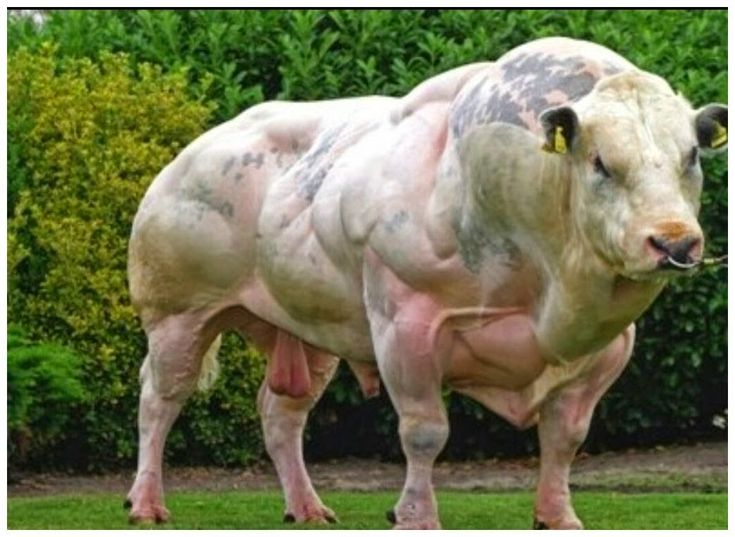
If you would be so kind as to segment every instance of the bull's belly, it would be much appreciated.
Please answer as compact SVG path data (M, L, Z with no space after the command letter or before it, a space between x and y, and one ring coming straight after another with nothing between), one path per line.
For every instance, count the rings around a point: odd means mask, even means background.
M371 362L375 360L369 325L364 313L364 308L358 297L341 296L337 302L330 303L327 296L322 296L320 300L299 301L295 296L285 301L285 294L274 294L263 281L251 281L238 292L237 303L259 318L317 348L331 354L347 360ZM339 316L329 313L339 311Z
M355 319L354 321L330 325L326 324L318 326L300 323L292 323L289 330L304 341L333 355L351 362L375 362L373 342L367 327Z

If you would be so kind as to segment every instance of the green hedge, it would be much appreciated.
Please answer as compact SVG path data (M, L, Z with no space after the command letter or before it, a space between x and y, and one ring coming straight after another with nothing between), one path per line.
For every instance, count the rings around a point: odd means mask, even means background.
M317 99L377 93L400 96L425 78L460 64L495 58L520 43L543 36L560 35L589 39L613 48L641 67L663 76L697 106L713 101L727 102L727 11L538 10L532 11L373 10L357 11L51 11L43 27L24 20L11 20L8 29L9 66L8 145L10 318L26 326L33 336L65 344L84 357L83 375L92 399L78 419L75 457L60 456L50 462L87 467L130 463L135 451L136 372L145 347L125 294L125 244L134 210L147 183L173 154L201 131L264 99ZM712 416L726 407L726 272L717 271L671 285L639 324L639 338L632 363L599 408L587 445L592 449L695 439L722 434L711 425ZM263 364L232 335L222 351L223 374L212 393L194 398L172 432L168 456L173 462L235 464L263 455L253 401ZM311 458L350 454L398 457L395 416L386 397L362 403L352 375L342 367L310 421L306 449ZM518 433L468 399L447 395L453 432L445 455L454 459L534 450L533 432ZM711 253L726 252L726 161L722 158L705 162L706 183L702 219ZM37 95L34 85L52 85Z
M45 456L48 449L57 446L65 440L78 407L87 396L81 380L81 361L79 357L60 345L48 344L37 344L29 340L21 327L10 325L8 329L7 351L8 409L8 466L12 469L21 467L29 460Z

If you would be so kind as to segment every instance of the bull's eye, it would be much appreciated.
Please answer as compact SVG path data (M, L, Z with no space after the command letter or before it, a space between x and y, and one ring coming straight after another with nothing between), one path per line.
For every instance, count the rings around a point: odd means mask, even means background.
M694 146L691 151L688 158L688 164L689 168L693 168L697 166L699 159L699 150L697 146Z
M593 163L594 171L598 174L603 176L607 178L611 178L611 175L605 167L599 154L595 159Z

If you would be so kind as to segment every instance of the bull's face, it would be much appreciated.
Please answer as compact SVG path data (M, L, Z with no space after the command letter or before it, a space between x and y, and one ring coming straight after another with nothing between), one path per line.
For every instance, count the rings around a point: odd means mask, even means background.
M703 258L704 238L697 218L703 179L699 159L701 154L725 149L727 141L727 107L713 104L695 112L684 99L675 95L663 80L648 74L626 73L602 81L593 92L572 107L561 107L547 110L540 116L547 140L545 148L570 159L572 173L570 189L572 219L580 237L601 261L617 273L635 279L661 278L692 271Z

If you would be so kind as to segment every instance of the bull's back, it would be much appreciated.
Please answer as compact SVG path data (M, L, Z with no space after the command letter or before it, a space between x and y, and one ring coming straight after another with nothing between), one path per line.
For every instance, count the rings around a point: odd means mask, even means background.
M258 261L256 244L263 207L274 184L285 176L292 176L322 141L323 135L356 110L388 104L393 99L369 97L309 103L267 102L247 110L235 118L203 134L183 150L155 179L144 197L134 221L129 249L129 275L132 300L138 310L166 310L175 311L204 306L226 299L254 278Z

